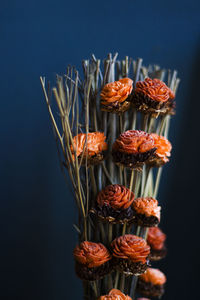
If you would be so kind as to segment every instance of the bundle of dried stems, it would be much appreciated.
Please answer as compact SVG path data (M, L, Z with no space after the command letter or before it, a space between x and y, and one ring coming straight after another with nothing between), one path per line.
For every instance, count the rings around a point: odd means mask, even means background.
M156 133L167 138L169 129L171 114L166 114L138 111L132 104L126 112L112 113L101 109L101 90L107 83L116 81L125 78L131 78L133 82L133 91L138 81L142 81L146 78L156 78L165 81L167 85L175 94L179 83L176 72L166 71L155 65L143 66L141 58L134 60L128 57L121 61L117 59L118 54L112 55L108 54L107 58L102 62L93 55L90 60L82 61L83 71L83 80L75 68L69 66L64 76L57 76L57 85L51 89L49 83L46 89L45 78L40 78L47 106L53 127L53 131L58 145L61 167L67 182L70 177L78 210L78 220L74 226L79 236L79 243L84 241L101 242L109 249L111 242L118 236L132 233L146 239L148 228L127 223L121 224L102 222L98 217L92 217L90 212L95 205L97 194L108 185L119 184L129 188L134 193L135 197L157 197L162 170L162 166L155 168L145 164L140 169L128 168L114 163L112 157L112 145L120 134L128 130L142 130L149 133ZM83 280L85 299L96 299L102 295L107 294L113 288L117 288L134 298L137 282L137 275L127 277L117 270L99 279L91 281ZM87 136L91 132L103 132L106 137L108 148L105 160L95 164L89 164ZM77 148L72 139L80 133L85 133L86 137L81 155L76 155ZM59 114L53 112L51 104L52 93L56 101Z

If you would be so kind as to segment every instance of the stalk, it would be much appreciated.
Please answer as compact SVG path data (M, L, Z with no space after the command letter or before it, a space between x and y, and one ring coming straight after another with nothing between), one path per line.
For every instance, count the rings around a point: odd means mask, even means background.
M137 285L138 276L133 276L132 279L130 293L130 297L131 295L132 299L134 299L136 287Z
M116 274L114 287L116 290L118 286L119 278L120 274L119 271L116 271Z
M125 275L122 273L121 275L120 288L121 291L124 292L125 279Z
M156 198L157 196L159 185L161 177L162 171L162 167L159 167L157 172L155 184L153 195L153 198Z
M108 244L109 246L112 241L114 239L112 238L113 232L113 226L110 222L108 225Z

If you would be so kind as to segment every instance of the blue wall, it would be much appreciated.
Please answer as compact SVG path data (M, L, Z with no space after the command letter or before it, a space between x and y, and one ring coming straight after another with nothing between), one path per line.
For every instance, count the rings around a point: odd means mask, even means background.
M71 253L76 241L76 235L71 226L76 216L73 203L59 168L56 149L48 115L39 81L39 75L45 75L53 81L57 72L63 74L68 63L73 64L80 68L82 58L88 58L92 52L101 59L109 52L119 52L121 59L126 55L134 57L143 57L145 64L156 63L164 67L177 69L182 80L177 99L178 105L177 114L172 123L171 138L174 148L172 162L166 167L162 183L162 190L160 194L164 212L163 227L168 234L169 256L162 266L168 275L168 288L164 299L188 299L189 295L195 296L198 290L197 273L197 263L199 256L198 232L195 221L198 217L198 171L196 159L198 155L198 110L200 106L198 98L200 60L199 62L200 2L196 0L169 1L109 0L96 1L42 0L2 0L0 12L0 43L1 127L1 166L0 171L1 181L1 204L0 211L3 266L2 272L3 278L0 294L2 299L21 299L62 300L70 298L81 299L81 285L75 278ZM188 201L193 205L188 210ZM188 139L192 144L188 148Z

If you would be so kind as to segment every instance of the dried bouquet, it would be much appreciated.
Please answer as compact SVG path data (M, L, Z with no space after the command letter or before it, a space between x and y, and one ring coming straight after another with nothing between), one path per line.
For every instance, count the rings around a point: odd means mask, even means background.
M75 68L68 66L65 76L57 76L56 87L45 86L45 78L40 78L58 147L62 171L65 175L68 183L70 177L78 212L78 218L74 227L78 234L78 242L74 250L75 271L77 275L83 282L84 294L84 299L115 300L161 297L164 292L166 277L160 270L152 267L153 262L164 258L167 252L165 244L166 236L159 227L161 211L157 196L163 166L169 161L172 146L168 139L168 133L171 117L175 112L175 96L179 81L177 77L177 72L166 71L155 65L144 66L141 59L134 60L128 57L123 60L117 60L118 55L109 55L102 62L93 55L90 60L83 60L83 76ZM57 112L53 113L51 95L57 103Z

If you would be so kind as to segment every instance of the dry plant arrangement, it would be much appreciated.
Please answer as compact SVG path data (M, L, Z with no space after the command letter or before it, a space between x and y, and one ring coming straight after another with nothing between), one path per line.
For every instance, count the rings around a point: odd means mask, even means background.
M97 299L104 300L125 299L130 300L139 297L161 297L164 292L166 277L160 270L150 267L154 261L161 259L166 256L165 235L159 227L161 212L157 196L163 166L168 162L172 146L168 139L168 133L171 117L175 112L175 96L179 82L176 71L166 71L155 65L143 66L142 59L134 60L128 57L121 61L117 59L118 55L109 54L102 62L93 55L90 60L83 60L83 79L75 68L69 66L64 76L57 76L56 87L45 86L45 78L40 78L58 147L61 167L65 175L70 177L74 195L78 210L78 217L77 222L74 226L78 234L78 242L74 250L75 271L78 277L82 280L84 289L84 299ZM53 96L57 104L57 112L51 106Z

